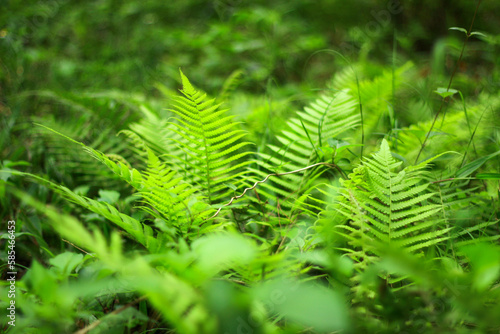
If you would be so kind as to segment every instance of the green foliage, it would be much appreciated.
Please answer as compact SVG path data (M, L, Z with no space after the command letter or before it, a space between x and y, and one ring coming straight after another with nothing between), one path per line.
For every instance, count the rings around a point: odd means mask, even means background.
M0 14L1 87L0 106L0 215L4 221L16 221L15 230L4 228L0 234L2 273L0 307L6 311L12 297L8 272L16 271L16 326L8 325L9 318L2 315L1 333L494 333L500 329L500 216L500 143L498 83L498 36L494 36L496 3L475 4L463 1L445 5L428 1L378 4L372 1L318 1L313 5L303 1L241 1L123 2L43 2L11 0ZM474 16L473 28L461 28ZM193 83L180 71L188 68ZM15 268L9 263L15 250Z
M435 182L430 163L448 156L443 153L417 165L401 168L402 162L395 159L386 138L382 140L379 151L362 159L356 167L346 158L357 159L356 131L361 121L357 102L347 89L322 95L290 121L277 140L281 145L268 144L269 154L261 153L255 162L259 169L245 169L254 162L243 148L250 143L241 141L245 133L219 105L194 88L181 71L183 86L180 97L172 97L173 121L162 121L154 109L142 106L144 118L123 132L131 141L130 157L137 169L121 156L103 153L53 130L53 134L83 150L106 167L128 186L129 199L122 203L120 192L100 189L97 200L84 195L86 190L69 188L33 174L6 168L4 180L26 175L73 203L97 215L79 214L85 223L43 204L23 192L11 191L46 216L52 227L68 242L86 252L87 256L72 252L61 253L48 259L49 271L36 262L21 281L21 286L28 294L19 301L20 308L50 323L57 320L57 325L40 327L67 331L79 319L96 330L144 327L154 319L149 309L156 309L172 327L183 333L208 333L253 328L263 333L311 328L317 331L355 331L380 325L378 318L394 319L386 330L398 330L412 326L401 312L403 299L428 319L438 316L428 312L424 301L409 296L414 289L426 288L422 280L437 278L419 276L419 272L393 263L387 252L418 255L426 259L437 251L452 254L451 261L461 261L463 254L473 254L473 263L489 263L496 268L497 260L481 260L472 245L480 239L487 243L497 238L491 228L499 221L478 212L480 219L475 223L459 224L458 211L471 210L473 189L462 183L442 187ZM232 191L258 177L266 181L254 184L255 197L247 195L252 205L228 205L226 210L214 212L213 204L231 198ZM91 296L103 294L109 284L112 294L129 301L126 307L113 315L96 309ZM470 275L470 284L485 292L498 278L498 271L484 269L476 264L486 278L480 280L475 272ZM470 175L495 157L494 153L466 164L451 175L459 178ZM59 301L54 298L72 287L57 284L58 280L72 282L80 290ZM30 306L30 297L42 304L53 303L52 310ZM28 316L19 322L26 331L34 325ZM111 222L128 238L127 242L112 228L106 227L105 222ZM95 275L101 276L101 284L86 289ZM126 289L118 288L118 277L127 278ZM88 311L102 315L96 323L89 319ZM434 287L428 293L444 298L440 289ZM387 296L377 294L381 284L389 291ZM102 222L90 231L86 225L96 220ZM356 319L369 315L369 320L355 326ZM63 307L76 310L60 317ZM337 251L345 252L352 260L346 261ZM136 205L122 213L124 203ZM436 326L449 329L450 324L439 322ZM350 310L344 305L347 299L354 305ZM340 180L337 188L329 180ZM330 287L324 285L323 278L328 278ZM127 314L136 321L125 321ZM138 311L132 305L144 305Z
M172 158L181 158L186 166L185 170L191 175L190 180L201 188L210 203L216 203L221 198L227 197L230 191L224 183L233 181L246 173L237 170L252 162L245 161L230 167L231 163L246 156L252 152L246 152L235 154L230 154L250 144L249 142L238 142L246 133L242 130L235 130L236 123L231 122L232 116L225 116L226 110L219 110L220 105L216 104L214 99L210 100L202 93L196 90L181 71L183 88L181 91L184 96L180 96L175 99L173 112L178 116L172 130L180 136L182 140L173 139L179 146L186 157L172 156Z
M277 138L279 145L268 144L269 153L261 153L258 162L260 169L254 171L255 175L264 179L268 172L281 173L289 173L300 168L320 162L334 161L343 157L338 148L337 140L359 126L360 119L355 100L347 90L336 92L328 92L306 107L303 112L297 112L298 117L287 122L287 127ZM279 205L289 210L294 207L297 199L314 184L314 181L324 173L327 169L321 166L316 170L308 171L302 175L288 174L275 179L276 186L266 182L259 188L258 193L273 201L272 206L279 202L279 197L283 198ZM340 145L345 149L348 143L344 142Z
M348 180L341 180L342 187L339 191L340 196L334 212L345 218L336 217L332 219L335 223L334 229L339 229L339 234L347 238L352 246L362 248L364 252L351 254L357 259L368 259L368 253L373 253L374 244L379 243L386 244L413 252L445 240L450 229L441 227L441 221L434 216L442 209L439 205L429 203L430 198L437 194L427 191L429 183L422 183L421 170L424 166L410 166L398 172L398 167L403 163L392 158L388 143L384 138L378 152L371 158L366 158L361 166L355 169Z

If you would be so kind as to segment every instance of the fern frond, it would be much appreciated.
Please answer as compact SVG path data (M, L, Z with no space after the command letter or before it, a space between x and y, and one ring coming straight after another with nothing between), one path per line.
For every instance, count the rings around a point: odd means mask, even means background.
M92 252L113 272L124 275L137 291L146 296L155 307L179 332L188 334L205 333L214 333L216 326L216 319L209 314L202 296L195 288L177 276L165 270L159 270L151 265L144 257L135 257L131 258L122 251L122 241L118 233L112 233L110 242L107 241L102 232L96 229L91 233L74 217L58 212L54 209L37 201L26 194L19 193L18 196L48 216L49 222L63 237L80 246Z
M245 135L244 131L234 128L238 123L232 122L233 116L226 116L227 110L221 109L214 99L208 99L206 95L193 87L185 75L181 71L181 76L183 87L181 91L183 95L175 98L171 111L176 115L175 122L171 122L173 132L178 136L172 139L182 151L182 155L177 154L169 156L180 161L186 165L185 171L190 174L190 179L197 184L210 203L218 203L222 198L227 198L232 191L224 184L230 180L234 183L241 184L235 174L241 177L246 173L240 169L253 162L249 161L240 162L243 157L247 156L252 153L244 150L251 142L239 142ZM231 175L226 171L231 170Z
M185 182L177 174L177 172L171 169L154 154L152 150L145 146L148 157L147 171L141 173L135 169L129 169L121 162L115 163L102 153L85 146L85 149L96 158L105 164L114 172L131 185L138 191L143 200L149 207L140 206L140 208L157 218L165 220L172 226L176 227L182 234L196 233L196 231L204 221L203 219L213 212L207 209L202 199L197 194L199 191Z
M239 69L232 72L229 77L225 80L223 85L219 94L219 99L220 101L224 101L228 99L231 94L241 82L242 78L245 74L244 70Z
M393 98L393 83L396 88L406 81L408 81L408 75L415 66L410 62L407 62L394 70L396 71L379 69L379 73L373 78L366 74L367 71L359 67L350 68L348 65L333 78L331 86L337 89L343 89L347 88L351 89L353 96L358 96L358 90L363 109L368 112L364 112L363 122L367 133L380 132L384 125L387 126L388 122L385 124L381 123L387 113L387 109ZM357 79L355 71L359 74Z
M199 191L189 185L176 175L176 171L169 169L145 144L144 148L148 156L148 166L144 173L128 166L121 161L115 161L103 153L65 136L51 129L50 130L81 146L87 153L107 166L110 170L137 190L145 202L150 207L142 206L140 208L155 217L167 221L170 226L174 226L181 234L187 237L192 233L198 233L207 216L212 214L212 210L208 210L202 198L198 195ZM75 203L106 218L125 230L135 239L153 252L162 240L161 232L155 240L151 227L121 213L114 207L106 203L102 203L76 194L67 188L55 184L33 175L37 179Z
M268 145L269 153L262 153L258 163L263 170L253 170L256 179L265 177L268 171L272 173L285 174L293 170L297 170L325 159L327 161L333 157L317 157L322 147L327 145L329 139L338 137L360 125L359 115L356 111L357 103L348 91L340 91L335 93L331 92L323 95L307 107L302 112L298 112L298 117L290 120L287 124L287 130L283 131L277 138L282 146ZM310 188L313 181L328 169L322 167L303 175L289 174L273 180L275 184L265 183L259 191L263 193L264 197L276 203L278 197L285 198L280 203L284 207L289 209L293 207L293 198L298 198L304 190Z
M148 169L143 183L144 187L140 194L143 198L145 202L149 204L154 211L146 210L158 218L165 219L171 224L186 232L188 224L190 228L195 228L202 223L202 218L212 213L205 206L201 198L196 198L197 189L192 187L175 174L178 174L169 168L156 157L152 151L148 149Z
M75 149L75 145L67 141L61 141L59 135L54 135L54 131L50 132L36 125L31 131L35 132L36 139L36 143L42 145L49 155L49 160L47 164L49 175L56 175L56 179L64 179L64 184L86 184L108 188L115 188L119 185L106 168L87 155L83 154L77 149ZM125 159L131 159L127 151L127 144L115 137L112 128L105 128L101 129L97 132L94 128L83 121L62 123L58 120L52 120L48 118L39 118L33 117L35 121L43 122L45 128L55 129L57 134L62 133L68 138L75 138L80 141L84 141L89 143L89 145L116 155L121 156ZM71 174L71 178L64 177Z
M401 163L392 157L388 142L384 139L378 152L370 158L365 158L363 165L354 170L349 180L342 180L343 187L339 190L339 197L334 209L338 214L346 218L337 226L342 227L352 226L347 230L355 237L349 239L352 246L366 250L367 245L372 252L375 245L379 243L397 246L412 252L448 239L451 227L443 228L444 221L437 218L437 214L442 210L442 205L436 204L431 201L437 194L428 191L429 183L418 184L422 181L422 166L406 168L398 172ZM363 239L357 238L359 234L364 235Z
M16 172L12 172L13 174L31 177L41 184L46 186L58 193L68 200L104 217L118 226L128 233L135 240L146 247L149 241L147 240L145 229L149 229L134 218L120 212L114 207L107 203L94 200L77 194L65 186L59 185L36 175L28 173Z

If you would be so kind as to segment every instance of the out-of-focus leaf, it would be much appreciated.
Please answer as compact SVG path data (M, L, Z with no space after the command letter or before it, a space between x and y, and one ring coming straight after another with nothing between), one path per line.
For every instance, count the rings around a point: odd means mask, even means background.
M471 31L470 36L479 35L477 36L487 37L487 35L483 33L475 31L473 32L472 33Z
M496 152L491 154L480 158L467 164L457 171L456 176L458 178L466 177L473 173L473 172L479 168L487 161L500 154L500 150Z
M494 282L499 279L500 271L500 251L499 247L485 243L481 243L479 244L469 245L462 248L462 250L470 260L472 265L472 269L474 276L474 285L478 290L483 291L487 289Z
M445 98L453 95L457 93L458 93L458 91L454 89L440 88L438 88L438 89L434 91L436 93L442 97L443 98Z
M481 179L496 179L496 180L500 179L500 173L480 173L476 175L476 178Z
M58 272L64 276L68 276L83 260L83 255L70 252L66 252L60 254L53 258L49 260L49 263L57 269Z
M467 30L463 28L457 27L450 27L449 30L454 30L462 32L466 34L467 34Z
M104 190L99 190L99 201L107 202L107 203L112 205L116 203L119 199L120 197L120 193L116 191Z
M249 263L255 256L257 252L257 248L253 242L240 235L234 234L217 234L201 238L192 243L192 248L198 258L198 266L209 275L217 273L218 271L233 265L240 265Z
M306 283L284 279L280 280L271 281L257 288L257 295L265 303L270 313L277 313L298 324L322 332L340 331L349 329L349 318L346 304L342 297L335 291L326 287L308 282Z

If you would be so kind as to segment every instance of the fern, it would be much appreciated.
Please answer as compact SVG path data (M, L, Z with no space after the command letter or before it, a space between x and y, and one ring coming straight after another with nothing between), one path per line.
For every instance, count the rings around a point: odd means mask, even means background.
M206 205L197 193L201 192L186 183L162 162L148 147L144 146L148 156L148 169L142 173L136 169L130 167L122 161L115 161L103 153L96 150L52 130L50 130L79 145L93 157L103 163L115 174L134 188L139 194L147 206L140 206L139 208L157 218L159 226L163 226L161 221L165 222L167 226L175 228L178 234L189 240L189 235L199 234L201 225L205 223L205 217L212 213L211 210L207 210ZM156 238L150 226L120 212L115 208L107 203L103 203L77 194L66 187L51 182L37 176L25 173L59 193L69 200L104 217L126 231L134 239L152 252L158 252L163 246L163 239L175 237L158 231ZM217 228L216 224L211 229Z
M248 142L237 142L246 135L243 130L235 129L236 124L231 121L234 116L225 116L227 110L219 109L220 104L216 104L214 99L208 99L206 95L196 90L181 71L181 76L183 87L181 91L183 95L175 98L172 112L177 115L176 122L172 122L174 132L181 137L180 139L172 138L174 142L178 144L184 154L180 156L176 154L171 156L187 166L185 170L189 173L190 177L202 190L210 203L216 203L230 195L231 191L224 183L237 182L238 178L243 176L248 172L241 169L251 163L251 161L237 162L242 158L252 153L248 151L234 154L234 152L252 144Z
M39 145L43 145L44 149L48 154L46 160L47 172L67 184L80 184L84 183L92 185L110 188L116 188L117 184L110 173L104 167L87 155L82 155L80 151L75 149L75 145L65 141L61 141L60 137L51 132L45 131L39 127L34 127L30 131L34 133ZM114 133L112 128L108 128L98 131L85 122L93 120L92 119L76 122L67 122L63 124L59 120L41 119L33 116L34 122L42 122L47 126L66 136L74 138L80 141L84 141L88 142L90 146L109 152L118 156L123 156L129 158L126 151L127 145L123 142L114 137ZM68 174L74 175L72 178L63 178Z
M155 268L143 257L135 256L131 258L122 252L122 241L118 233L112 233L109 243L98 228L91 233L74 217L58 212L49 206L44 205L27 195L16 191L17 196L42 212L49 218L49 222L61 236L80 246L92 252L107 266L107 270L127 277L128 283L133 285L137 290L146 296L159 312L181 333L191 334L202 333L213 333L217 321L210 315L202 298L195 288L175 275L167 271Z
M219 100L222 101L226 101L233 92L241 82L242 78L245 74L244 70L239 69L234 71L230 74L230 75L225 81L223 85L219 94Z
M136 219L120 212L113 206L107 203L94 200L78 194L66 187L52 182L38 176L28 173L16 172L12 172L13 175L21 175L30 177L34 179L39 183L48 187L61 195L68 200L104 217L114 223L125 231L135 240L146 247L149 243L148 236L152 237L149 226L143 225Z
M395 71L379 69L377 67L378 74L374 77L370 79L371 73L374 69L366 69L358 67L353 68L347 67L342 71L335 75L332 81L332 87L339 88L348 88L352 90L352 95L357 97L359 91L359 97L364 111L363 121L366 133L380 132L385 128L389 130L394 126L394 122L392 113L395 106L390 106L394 102L393 87L398 88L410 79L407 78L412 76L412 71L414 66L410 61L395 69ZM359 72L359 80L356 79L356 72ZM386 116L389 108L389 117Z
M163 162L146 146L145 147L148 157L147 171L141 173L135 169L128 169L122 162L114 162L102 153L87 147L85 149L96 158L108 166L116 174L135 188L147 206L140 206L139 208L145 211L158 219L166 221L167 225L176 228L177 232L188 239L190 234L199 234L201 225L205 223L205 219L212 211L207 208L202 197L199 196L200 191L183 181L181 177L177 175L176 171L171 169ZM145 224L145 228L149 227Z
M451 246L455 249L460 247L460 245L487 239L491 240L495 240L499 238L498 232L494 225L499 222L484 209L488 207L488 200L477 193L481 186L470 186L470 180L460 180L456 181L451 178L444 177L447 181L436 180L433 175L431 188L437 195L429 200L435 203L443 205L440 215L447 226L453 227L453 233L451 233L454 242ZM467 239L459 241L465 237Z
M457 151L466 156L458 156L446 165L449 171L458 169L469 160L474 160L482 156L487 155L498 150L498 144L491 145L495 140L490 139L496 137L496 127L489 124L495 124L499 116L492 111L500 109L500 98L482 92L479 96L480 101L451 101L446 114L439 118L430 134L421 158L423 160L439 152L443 152L451 147L455 147ZM416 123L398 130L398 141L393 144L394 152L404 156L410 161L414 161L432 123L432 119L424 119L420 117ZM426 106L421 106L410 112L418 115L430 115ZM468 152L464 152L469 145ZM474 131L475 135L471 136Z
M144 145L148 146L154 153L162 159L168 156L185 156L179 148L172 144L172 139L179 140L183 138L172 130L173 126L169 123L167 118L160 114L157 110L142 106L141 109L143 116L139 122L133 123L129 126L130 130L122 130L121 132L130 138L134 146L137 148L136 153L145 157L147 156ZM173 164L169 164L174 168L179 169Z
M388 142L384 139L378 152L371 157L364 159L363 164L354 170L347 180L341 180L342 187L339 191L339 195L333 210L336 219L343 218L333 223L337 233L345 237L353 248L362 249L362 253L357 254L361 259L367 254L377 254L377 245L384 244L403 248L410 252L414 252L448 239L447 234L452 228L441 228L443 220L435 216L443 207L429 202L436 194L428 191L429 183L422 183L422 168L426 165L411 166L397 172L402 162L398 162L392 157ZM329 225L333 222L323 221Z
M282 132L277 138L281 145L268 145L269 153L261 153L259 162L260 170L253 170L257 178L265 178L268 171L275 173L288 173L324 160L330 161L333 157L325 156L326 148L329 148L329 140L336 138L357 127L360 123L360 116L356 113L357 103L348 91L333 92L324 94L302 112L298 112L298 117L290 120L287 124L288 129ZM258 191L259 195L272 200L274 206L279 202L282 207L290 209L294 206L294 198L299 198L304 191L310 188L314 181L326 171L326 167L323 166L301 176L294 174L288 174L273 180L276 184L264 183Z
M150 208L142 208L159 219L164 219L185 236L191 232L196 232L199 226L205 222L204 218L212 212L206 208L202 198L197 197L198 190L182 180L175 171L170 169L163 163L149 150L148 152L149 156L148 169L143 184L143 188L140 193L146 203L149 204Z
M185 166L184 171L191 176L183 181L175 169L171 168L157 157L142 138L132 131L124 131L136 148L136 152L143 152L141 160L147 162L146 171L142 172L130 166L123 158L110 156L76 141L53 130L57 134L84 148L91 156L103 163L114 173L135 189L142 198L144 205L139 208L156 218L156 223L159 230L155 238L155 233L149 225L140 222L120 212L113 206L78 195L67 188L34 176L41 182L60 193L73 202L106 218L125 230L135 240L153 252L156 252L165 238L175 238L174 234L167 237L163 232L170 233L168 229L174 227L177 234L185 238L219 228L223 224L204 225L208 216L213 212L206 207L205 199L212 204L219 199L228 196L229 192L226 182L232 182L245 175L246 171L237 171L252 161L247 161L229 165L251 152L231 153L250 144L246 142L236 143L245 135L244 131L234 129L235 124L231 122L232 116L222 117L227 110L218 110L219 106L194 89L185 76L181 73L184 96L176 98L173 112L179 116L176 122L167 123L167 130L177 135L169 139L178 144L180 151L171 150L166 156L175 157ZM191 187L189 180L194 181L195 185ZM150 119L155 117L153 113L149 113ZM148 112L148 108L143 108L143 112Z

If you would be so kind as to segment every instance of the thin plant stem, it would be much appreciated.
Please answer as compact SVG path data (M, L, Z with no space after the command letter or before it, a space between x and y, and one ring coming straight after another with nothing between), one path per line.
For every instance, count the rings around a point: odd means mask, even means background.
M223 208L232 204L234 200L238 199L242 197L246 194L247 191L252 190L256 188L258 184L264 183L272 176L279 176L297 173L303 171L307 170L314 167L321 165L323 165L335 168L345 177L345 173L336 165L335 164L327 163L321 162L323 163L317 163L300 169L288 172L282 173L276 173L268 174L264 179L260 181L256 181L253 186L244 190L243 193L237 196L232 197L229 202L221 206L212 216L207 219L210 219L215 218L220 212Z
M460 55L456 63L448 84L447 91L449 91L454 77L461 60L462 59L466 44L468 40L471 35L472 29L481 1L482 0L478 0L478 2L474 13L473 18L462 47ZM415 160L415 164L417 163L420 156L424 149L429 137L440 114L446 101L448 101L450 97L443 97L441 101L440 107L434 118L431 126L422 144L418 154Z

